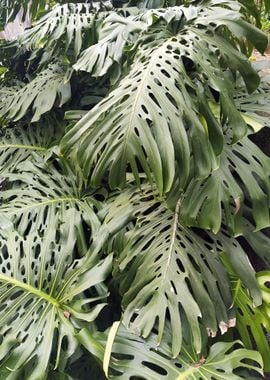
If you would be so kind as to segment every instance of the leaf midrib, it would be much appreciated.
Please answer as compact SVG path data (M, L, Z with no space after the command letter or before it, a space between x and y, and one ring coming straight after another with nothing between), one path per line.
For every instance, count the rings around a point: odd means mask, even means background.
M6 149L10 148L23 149L39 151L47 151L47 148L39 146L34 145L16 144L1 144L0 147L0 149Z
M81 201L77 198L73 197L60 197L58 198L49 200L41 202L33 203L32 204L21 207L20 208L20 212L22 212L29 209L39 207L46 205L48 205L59 202L70 202L75 201L73 202L77 202ZM16 214L18 213L18 209L14 211L8 211L9 214Z
M28 292L35 295L40 298L45 299L45 300L53 305L59 309L60 305L58 301L46 293L39 289L37 289L30 285L22 282L14 278L6 276L7 275L1 274L0 275L0 281L3 281L9 284L11 284Z

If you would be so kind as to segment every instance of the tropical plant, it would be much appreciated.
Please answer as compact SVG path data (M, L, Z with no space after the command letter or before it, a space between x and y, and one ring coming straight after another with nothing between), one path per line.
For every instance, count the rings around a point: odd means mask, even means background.
M270 88L266 76L261 80L259 63L248 60L254 47L263 53L267 45L267 38L253 23L254 18L260 26L259 12L254 1L214 0L172 0L89 1L81 2L34 0L30 2L2 0L0 4L0 24L3 29L20 11L23 16L31 15L32 26L13 41L1 41L0 65L0 175L0 377L7 379L103 379L211 379L215 380L255 378L270 370L268 361L270 325L269 298L269 248L270 159L254 141L257 132L269 125Z

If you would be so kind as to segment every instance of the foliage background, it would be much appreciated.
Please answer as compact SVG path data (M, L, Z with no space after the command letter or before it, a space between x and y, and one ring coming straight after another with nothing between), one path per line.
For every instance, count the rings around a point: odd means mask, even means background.
M269 223L269 184L270 160L256 144L257 133L269 127L269 77L259 75L265 64L249 60L254 47L263 54L267 46L267 38L261 31L260 11L254 1L176 1L153 0L65 2L1 0L0 5L0 24L3 29L20 11L23 19L30 18L33 24L14 40L1 42L0 93L1 138L0 149L1 194L0 215L0 376L9 379L98 379L227 379L254 378L270 371L269 360ZM269 12L269 1L261 5Z

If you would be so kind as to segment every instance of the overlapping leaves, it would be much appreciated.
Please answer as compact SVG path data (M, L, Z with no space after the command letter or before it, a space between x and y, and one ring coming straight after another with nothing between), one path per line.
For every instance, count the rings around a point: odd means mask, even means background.
M39 129L32 125L27 125L23 127L17 127L6 128L1 132L0 155L0 173L2 177L8 177L9 174L19 172L23 167L25 161L32 160L36 157L45 157L50 155L50 150L52 153L55 146L56 146L63 134L64 130L64 125L62 125L54 119L50 119L42 123ZM56 152L57 148L55 148Z
M87 4L81 3L76 4L70 3L55 6L52 10L39 20L37 22L32 28L19 37L18 44L29 50L33 50L38 49L44 46L52 55L56 48L64 46L66 51L72 44L74 51L74 56L76 59L82 48L84 38L89 38L88 45L91 40L91 33L94 34L94 41L95 39L95 28L97 27L96 20L96 12L103 10L103 11L111 9L111 2L93 2L93 1Z
M150 380L163 379L169 380L173 379L180 380L187 380L191 379L198 380L204 379L221 380L239 380L246 377L242 376L238 371L244 368L252 370L256 373L262 374L262 361L258 352L253 351L242 348L241 342L234 342L226 343L222 342L216 343L211 347L206 357L197 354L192 347L186 342L180 355L174 359L171 359L170 350L168 342L170 340L168 332L166 330L166 342L160 347L156 347L156 334L152 334L150 338L144 340L131 333L122 326L120 326L114 341L111 354L110 368L111 370L109 379L132 379L138 376L144 379ZM96 337L104 345L106 337L103 333Z
M80 254L84 254L90 238L86 233L83 226L85 222L94 232L99 225L99 222L94 209L97 203L93 197L89 194L81 191L79 182L69 165L62 160L53 164L40 159L40 162L34 160L31 162L28 157L28 161L24 162L17 166L20 172L9 174L8 179L9 186L1 192L0 218L2 226L13 224L14 227L22 234L27 234L30 232L35 231L40 234L44 233L56 216L63 222L67 221L77 234L78 242L81 251Z
M129 73L112 92L77 123L64 137L62 145L64 150L75 154L86 175L90 175L92 185L97 186L108 173L111 187L125 186L127 167L130 167L138 182L141 167L151 182L153 177L161 194L170 191L176 171L175 162L181 173L181 186L185 185L190 172L190 160L193 166L194 177L207 177L214 166L214 155L221 152L223 143L222 128L213 118L207 103L203 104L202 116L211 115L206 120L208 132L205 128L200 116L195 110L197 101L196 92L201 82L203 87L208 86L221 94L222 120L229 123L233 131L233 141L237 141L247 132L247 126L230 98L231 83L225 76L219 62L221 49L223 57L230 60L229 66L234 71L240 70L250 90L254 89L259 80L246 58L242 55L225 39L207 32L207 25L214 23L215 27L209 27L213 32L221 25L226 25L234 34L238 27L247 38L251 33L238 12L215 7L194 14L183 10L182 21L187 28L178 30L179 34L173 36L164 30L156 34L155 41L140 45ZM176 7L175 12L181 12L181 7ZM200 82L194 85L194 76ZM188 20L194 28L184 23Z
M167 209L166 203L158 200L149 188L140 193L131 189L112 199L101 228L100 234L106 236L110 235L114 236L113 243L114 251L118 253L115 275L120 287L120 291L123 295L123 304L124 308L123 323L146 338L156 326L158 331L157 344L161 343L164 331L165 321L169 319L171 331L178 331L177 335L172 333L172 350L174 357L181 350L183 321L187 318L193 339L193 344L198 353L201 349L201 337L199 321L201 321L210 336L215 336L219 327L222 333L234 324L233 315L229 310L232 303L227 275L219 256L220 252L225 252L237 273L250 288L255 305L261 304L261 298L255 276L245 253L237 242L232 242L228 235L222 233L216 237L209 235L206 242L194 232L180 224L179 217L179 201L174 212ZM135 218L135 228L123 235L123 231L116 235L117 229L122 228Z
M224 214L226 224L231 231L236 234L241 232L241 224L237 223L237 219L242 215L246 193L251 203L252 207L251 212L256 224L257 229L268 227L270 223L269 214L269 205L270 189L269 185L270 165L270 160L259 148L246 137L239 142L233 145L226 144L219 160L217 168L213 171L207 179L198 181L194 180L191 181L186 191L186 196L181 211L181 216L187 225L198 226L202 228L212 229L215 233L219 232Z
M91 306L91 303L97 301L95 297L84 297L83 292L103 281L110 269L111 258L97 262L95 256L90 255L81 260L74 261L73 253L75 241L74 229L67 223L63 223L60 227L58 218L52 220L43 237L35 233L31 234L26 238L21 236L13 230L1 231L0 242L0 280L1 288L0 297L1 301L0 314L0 337L1 341L0 356L0 373L2 378L9 379L19 378L22 371L27 371L27 379L45 378L48 370L50 361L58 366L60 358L68 357L75 352L77 344L74 336L78 325L78 320L93 321L104 305L101 301L97 306ZM107 295L100 294L100 300ZM63 345L64 339L67 344Z
M234 304L237 310L236 318L237 322L236 327L246 348L259 350L264 360L264 371L268 373L270 369L269 362L270 348L268 338L270 331L270 320L269 297L269 288L264 283L270 280L269 272L262 272L257 274L258 282L260 283L263 290L263 303L260 307L255 308L246 288L245 288L240 280L235 275L232 275L232 286L234 298Z
M71 94L70 83L69 84L70 71L64 66L58 63L54 63L49 65L46 69L38 73L36 77L26 84L21 83L18 87L16 86L1 88L0 103L0 115L1 119L5 119L15 121L19 120L26 115L30 109L32 112L32 122L38 121L42 115L50 110L54 105L57 100L59 108L70 99Z

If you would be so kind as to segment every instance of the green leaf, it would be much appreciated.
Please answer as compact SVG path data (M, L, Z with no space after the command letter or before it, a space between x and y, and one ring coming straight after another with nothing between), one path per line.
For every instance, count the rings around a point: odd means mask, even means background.
M251 94L247 94L241 82L238 84L235 96L234 97L237 108L241 111L243 116L245 120L252 128L254 132L258 132L258 128L254 127L254 123L259 123L260 126L259 129L263 127L270 127L270 110L270 86L268 82L261 81L260 85L256 91Z
M263 304L256 308L253 303L247 290L235 274L232 274L232 285L234 300L234 305L237 311L236 318L236 327L243 343L246 348L257 350L262 356L264 363L264 371L269 373L270 369L269 361L270 351L270 347L267 334L270 334L270 316L269 297L263 295ZM265 287L264 283L270 280L270 272L260 272L257 276L258 281L266 293L269 294L269 288Z
M111 195L105 207L98 215L104 220L96 236L111 237L111 242L107 252L114 251L116 256L114 278L117 283L123 296L124 316L122 321L134 331L146 337L156 327L159 331L157 344L162 343L165 319L170 321L169 325L172 331L179 331L178 335L172 334L172 350L175 355L179 352L181 345L181 334L183 319L186 315L193 334L194 347L199 350L200 340L200 335L197 322L201 321L205 329L210 336L215 336L218 329L223 333L235 323L228 277L221 260L222 255L225 255L241 280L249 290L254 303L257 307L262 301L261 293L254 272L247 255L236 239L232 238L224 228L216 235L203 231L193 231L178 221L179 201L175 211L168 210L165 202L157 197L148 187L144 186L142 192L134 187L127 188L118 195Z
M98 29L98 42L83 51L79 59L73 67L77 70L87 71L94 77L101 77L110 71L110 80L116 81L120 75L124 60L134 49L138 39L144 34L149 31L154 24L162 20L169 24L173 21L179 21L182 17L183 13L187 16L189 12L182 8L172 10L171 7L168 11L161 9L157 10L141 11L135 8L128 9L127 12L110 13L104 20ZM196 10L192 8L193 12L190 12L195 18Z
M222 380L238 380L245 378L238 374L238 370L245 368L248 370L252 370L262 375L262 360L259 352L244 349L239 341L227 343L222 342L216 343L211 346L207 356L197 355L189 345L185 344L181 353L177 358L171 360L169 346L166 342L160 347L155 346L156 338L154 333L146 341L133 334L121 326L115 339L112 352L112 357L110 365L111 371L110 379L126 379L141 378L149 380L163 379L166 380L188 380L192 379L197 380L205 379ZM106 340L106 335L100 333L96 335L104 347Z
M0 192L1 201L0 210L0 215L11 221L20 234L26 235L30 232L35 232L40 234L44 233L50 225L52 220L57 216L61 222L67 222L76 233L81 256L86 252L88 246L91 233L95 233L100 224L97 216L94 210L98 203L94 198L91 193L84 192L80 189L80 185L78 179L64 159L54 163L46 162L41 157L38 162L27 160L16 167L21 170L14 174L8 174L9 187ZM87 228L84 227L86 222Z
M126 172L129 166L138 183L141 167L150 181L155 181L160 193L165 193L170 190L176 173L181 172L181 186L184 187L189 175L191 162L195 177L204 178L208 176L215 165L215 154L221 153L223 142L222 127L212 114L207 102L201 101L200 108L207 125L205 126L198 111L196 91L201 88L201 99L214 90L220 93L222 124L228 123L233 132L233 142L237 141L247 133L247 125L231 99L233 90L231 80L224 75L224 61L233 72L240 71L250 92L259 85L259 78L246 57L238 51L233 43L219 36L218 31L221 26L233 29L231 25L240 22L242 15L237 11L215 5L211 7L194 8L176 7L170 10L172 14L169 19L176 18L179 26L174 35L158 23L148 30L149 37L142 35L135 47L137 51L130 71L107 97L100 102L73 127L67 133L62 142L62 148L76 158L86 176L90 176L92 186L98 186L104 177L109 175L109 183L112 188L125 186L126 180ZM111 32L105 38L105 45L100 46L104 54L99 51L91 56L90 72L97 70L96 75L104 75L112 64L121 58L112 58L122 51L125 38L122 39L121 48L116 49L118 37ZM120 18L115 18L114 27L124 28ZM108 43L111 38L113 42L112 49L107 56ZM241 23L242 33L245 34L245 24ZM149 10L140 17L147 17ZM137 20L139 31L142 24ZM223 2L230 7L231 2ZM157 14L160 20L164 17Z
M14 121L20 120L31 109L33 114L31 122L35 122L39 120L41 115L51 110L57 100L59 108L70 99L71 93L69 79L70 73L66 68L56 63L50 65L36 76L34 79L27 84L16 88L17 86L1 88L0 103L0 117L3 118Z
M27 375L28 379L46 378L46 373L49 368L49 361L53 362L57 368L60 358L68 358L75 350L78 344L74 336L80 319L91 323L105 304L100 303L96 306L92 305L97 298L87 298L82 295L84 291L101 283L105 278L110 269L111 263L111 257L97 263L95 255L88 254L84 259L74 261L73 254L75 239L74 230L69 225L64 223L59 227L59 221L55 218L48 227L44 236L40 237L36 234L29 234L26 239L12 230L1 232L0 245L0 297L1 301L0 318L0 328L1 342L0 355L1 359L0 370L1 377L8 379L20 378L20 372L27 368ZM106 293L100 295L99 299L105 298ZM64 339L68 344L64 346Z
M220 158L218 166L210 175L207 179L201 180L192 179L186 190L184 199L181 210L181 217L185 224L189 226L197 226L203 228L210 229L217 233L221 226L222 221L224 220L230 231L235 234L241 233L243 228L238 220L241 219L246 192L251 203L251 212L256 225L257 230L270 226L269 210L270 188L269 184L270 168L270 159L253 143L247 137L233 145L226 144Z
M178 222L179 202L174 213L166 208L166 204L155 199L150 189L136 195L130 189L130 198L127 192L123 193L112 202L112 207L107 214L103 222L99 235L108 234L115 236L115 228L125 221L131 220L131 214L136 215L136 226L134 230L127 232L122 245L112 248L117 254L117 265L114 272L115 280L120 283L120 290L123 295L123 305L124 309L123 322L134 331L145 337L149 335L157 322L158 335L156 344L160 344L164 333L165 319L169 318L171 331L178 331L178 334L172 334L172 353L176 357L181 349L182 339L182 328L183 318L187 317L192 336L195 349L199 352L201 348L201 335L199 325L200 318L210 336L216 335L219 326L223 333L230 325L228 310L232 302L227 275L220 262L217 254L204 245L204 241L196 234ZM118 237L115 237L115 245Z
M51 152L56 151L55 145L57 144L64 131L64 126L55 120L49 120L40 124L39 128L33 125L29 125L22 127L18 127L6 128L1 131L0 154L0 172L2 177L7 176L12 173L14 174L17 170L17 166L23 168L24 162L28 160L32 160L36 157L40 156L45 158L49 156Z
M88 4L79 3L77 4L70 3L61 5L57 5L48 13L36 22L32 28L24 32L17 40L17 44L20 45L29 50L33 50L45 47L52 54L58 48L64 47L66 51L72 46L74 50L75 59L79 55L86 35L91 30L93 31L96 26L97 12L111 9L111 4L109 1L105 2L94 2L92 1Z

